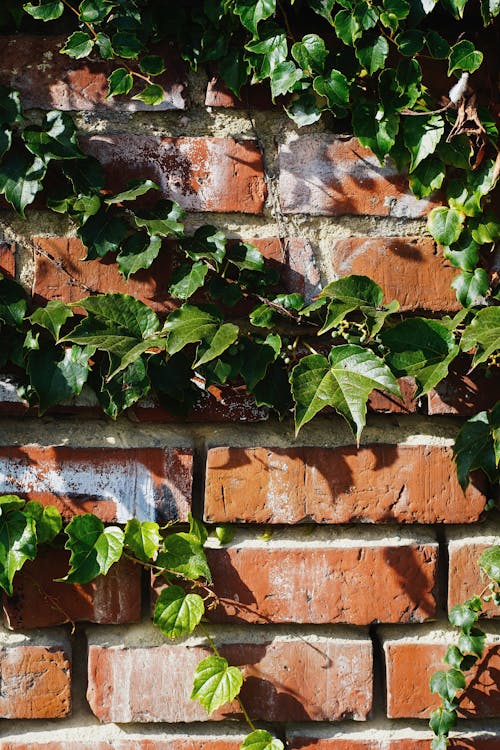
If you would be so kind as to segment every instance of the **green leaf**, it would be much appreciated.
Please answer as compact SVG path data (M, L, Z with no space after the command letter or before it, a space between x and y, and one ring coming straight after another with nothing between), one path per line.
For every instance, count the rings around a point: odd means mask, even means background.
M291 52L294 59L303 70L316 75L323 72L328 52L325 46L324 40L316 34L308 34L303 37L301 41L293 44Z
M58 19L64 13L64 4L59 0L47 0L36 5L29 3L23 5L23 9L30 15L37 20L48 21Z
M155 558L161 541L158 524L154 522L142 521L135 518L128 520L124 531L124 545L128 547L136 558L147 563Z
M293 95L292 100L289 106L285 108L287 115L300 127L312 124L320 119L323 109L318 106L317 98L311 88L309 88L299 93Z
M334 25L337 36L342 42L348 46L354 46L354 42L361 36L362 32L359 22L350 10L341 10L334 16Z
M279 335L270 333L265 339L256 338L253 340L246 339L242 342L243 354L241 370L241 374L249 391L253 391L255 387L266 375L269 365L276 360L281 350L282 343Z
M153 106L157 105L164 101L166 97L163 87L158 84L149 84L144 89L133 96L132 99L139 100L148 105Z
M458 692L465 688L465 678L461 671L455 669L451 669L447 671L439 671L433 674L430 680L430 688L432 693L438 693L441 697L450 702L454 699Z
M486 574L490 579L500 585L500 546L496 545L485 550L481 555L479 559L479 566Z
M156 564L161 567L173 572L178 573L187 578L194 580L201 578L211 581L211 574L203 547L198 537L190 533L180 532L170 535L165 538L162 549L158 556Z
M133 59L137 57L139 53L144 47L138 37L135 34L127 32L117 32L112 38L112 46L118 56L127 59Z
M153 618L153 622L160 630L164 636L171 639L190 634L200 622L205 610L203 599L197 594L186 594L182 588L171 584L161 592L155 604Z
M4 86L0 86L0 123L12 125L22 121L22 107L19 92L8 88Z
M0 321L3 321L6 325L21 329L27 309L27 301L26 294L20 284L13 280L4 278L0 272Z
M58 510L53 506L44 507L41 503L35 501L31 501L26 504L23 512L27 516L31 517L35 523L37 540L38 544L43 544L52 542L62 529L62 519Z
M194 678L194 684L191 699L200 701L209 714L226 703L230 703L239 693L243 683L243 676L241 670L236 667L229 666L227 660L219 656L209 656L198 664Z
M87 583L100 575L105 575L111 566L120 559L123 547L124 533L119 527L113 526L106 527L97 517L91 514L85 514L74 517L65 529L68 537L65 548L71 551L69 572L65 577L59 580L69 583Z
M5 514L13 510L18 510L24 508L26 501L16 495L9 494L0 496L0 516Z
M459 483L464 488L468 486L470 472L477 470L483 470L493 483L497 473L497 463L494 444L494 426L490 422L489 414L484 411L475 415L463 425L456 439L453 449Z
M98 32L95 38L95 43L99 49L99 53L102 58L106 60L114 58L114 51L112 47L111 41L108 35L102 32Z
M481 0L481 12L483 20L485 26L492 22L495 17L500 14L500 0Z
M145 362L140 357L122 368L118 365L118 373L111 378L107 373L102 375L100 388L97 392L98 400L104 412L112 419L116 419L121 412L135 403L150 391L150 381ZM124 359L131 357L130 351L125 350Z
M145 228L149 234L167 237L172 235L181 236L184 230L184 225L179 221L184 217L185 213L177 203L169 200L159 200L151 210L134 214L134 220L136 225L140 228Z
M141 72L145 74L150 76L154 76L158 75L162 73L166 70L163 58L158 55L148 55L142 57L140 61L139 65Z
M126 68L118 68L111 73L108 78L108 98L118 95L129 93L133 86L133 78Z
M329 106L335 113L341 113L346 112L345 107L348 103L350 90L348 81L345 75L337 70L331 69L326 76L317 76L313 82L313 87L317 94L326 98Z
M461 234L465 216L456 209L443 207L438 207L431 211L428 218L427 228L435 240L442 245L451 245L458 241Z
M463 658L463 654L455 645L449 645L443 660L453 668L460 669Z
M162 238L155 235L150 236L145 232L137 232L127 238L121 246L119 254L116 259L120 273L128 280L131 275L142 269L149 268L158 255L162 245Z
M116 252L119 248L128 231L128 224L121 218L111 215L102 208L98 213L92 216L88 219L78 228L77 232L78 236L87 249L87 254L86 259L90 260L105 256L109 252Z
M204 285L205 279L209 269L207 265L202 261L198 261L191 266L184 264L174 273L169 291L173 296L183 300L188 299L196 291Z
M472 307L484 303L487 294L489 289L489 278L487 272L481 268L476 268L473 272L469 271L464 271L454 278L451 285L455 289L457 298L461 305L465 307Z
M94 41L90 35L86 32L80 31L76 31L70 35L65 44L61 49L60 52L67 55L72 58L78 59L89 56L94 46Z
M455 605L450 611L449 616L449 620L451 624L469 631L478 619L478 613L472 609L466 604Z
M193 516L191 512L188 513L189 527L189 534L194 537L198 539L199 543L203 546L208 538L208 533L203 523L198 519Z
M422 160L409 176L409 181L410 187L415 196L420 199L426 197L442 186L446 173L445 167L440 159L431 156Z
M471 628L470 633L460 633L458 641L458 647L464 654L471 653L480 658L483 655L484 645L487 635L478 628Z
M429 724L432 731L438 735L447 735L456 724L457 720L456 711L447 709L440 707L432 711ZM446 750L447 744L445 739L445 744L440 747L438 744L435 750Z
M462 40L451 47L449 58L448 77L456 70L473 72L479 68L483 60L483 53L475 49L474 44L467 40Z
M167 348L170 354L178 352L188 344L202 342L209 348L205 350L197 365L209 361L223 352L236 340L238 333L238 327L232 324L223 324L219 311L214 307L196 307L185 303L180 309L173 312L168 316L163 330L168 332Z
M63 112L57 111L50 111L46 116L42 127L33 126L25 129L22 135L28 149L35 155L47 162L52 159L82 159L86 158L78 146L75 124L70 116Z
M479 310L469 325L464 331L462 336L461 345L462 350L467 351L476 349L473 359L473 367L484 361L494 352L500 348L500 307L491 307L485 309Z
M70 307L64 303L58 300L50 300L44 308L38 308L29 318L32 324L36 324L48 330L57 342L61 329L69 318L73 317L73 313Z
M226 545L230 543L234 537L234 530L232 526L228 524L216 526L214 532L215 536L221 545Z
M359 440L366 416L366 404L369 396L373 389L381 389L398 396L399 390L396 380L383 361L370 350L354 345L333 346L328 360L321 355L310 355L303 358L293 369L290 375L290 381L295 402L295 422L297 431L325 407L330 406L344 417Z
M424 32L419 29L410 28L398 34L395 39L395 42L398 47L401 54L409 57L413 57L423 49L426 39ZM434 4L434 0L430 1Z
M335 2L335 0L309 0L308 4L311 9L316 13L324 18L332 25L333 25L332 13Z
M286 34L280 29L274 29L270 32L266 33L263 38L253 41L245 45L245 49L251 53L250 58L254 71L254 81L261 81L269 78L277 64L286 60L288 52L288 48Z
M241 750L284 750L284 746L281 740L274 738L270 733L265 730L254 730L245 738L241 746Z
M469 271L473 272L478 264L480 245L475 242L469 232L465 230L457 242L443 249L443 256L450 261L453 266L460 268L465 271Z
M103 167L97 159L87 156L84 160L64 161L61 166L63 172L72 183L75 193L83 196L95 193L99 193L105 184L105 180Z
M361 64L368 72L371 75L380 69L383 69L389 52L389 44L385 37L377 35L374 38L364 37L356 44L355 53L357 58Z
M15 573L20 570L26 561L35 559L37 550L36 526L33 518L18 510L14 510L0 515L0 587L11 597L13 593L12 583Z
M500 222L494 217L490 215L484 215L481 219L482 220L476 219L470 222L471 233L473 240L481 245L494 242L500 238Z
M82 348L74 346L61 352L59 348L45 345L42 349L29 351L26 370L32 387L37 395L40 413L44 412L52 406L60 403L80 393L84 384L87 380L90 368L89 361L95 350L92 346Z
M426 32L426 42L430 55L435 59L446 59L449 55L450 51L450 47L447 41L435 30L430 30Z
M78 301L78 306L84 308L90 315L107 324L126 329L129 333L137 338L145 338L150 336L158 330L159 322L155 313L145 304L129 295L117 293L97 295Z
M433 115L428 118L422 117L406 117L403 121L403 128L404 142L410 153L411 157L410 172L414 170L425 158L434 153L444 133L444 119L439 115Z
M119 193L106 199L105 202L110 205L134 200L138 197L145 194L151 190L159 190L158 184L149 179L135 179L130 181L126 190Z
M105 0L82 0L79 7L80 20L87 23L99 23L105 19L112 9L113 5Z
M393 371L400 375L409 375L415 378L418 384L417 395L424 395L447 375L450 363L457 355L459 350L452 333L443 325L435 320L422 318L412 318L404 321L393 328L385 331L380 335L381 341L389 349L386 358Z
M254 37L257 37L257 29L259 22L268 18L276 12L276 0L237 0L234 4L234 13L240 17L242 25L246 27L251 32Z
M387 115L378 108L378 104L374 101L366 99L360 99L354 107L352 114L352 122L353 132L363 146L371 149L382 164L386 156L394 146L399 128L399 117L397 113Z
M42 188L42 182L46 172L46 165L44 161L36 156L33 161L24 153L17 153L9 152L4 158L0 166L0 192L21 216L25 219L25 208L34 201L36 195Z
M303 73L301 69L296 67L292 61L285 61L277 64L272 71L270 79L271 88L271 92L273 100L278 96L286 94L295 90L297 82L303 78Z

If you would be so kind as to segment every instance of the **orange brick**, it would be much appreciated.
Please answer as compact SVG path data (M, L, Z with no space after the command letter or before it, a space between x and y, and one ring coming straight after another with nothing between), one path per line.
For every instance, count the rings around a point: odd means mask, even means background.
M451 448L433 445L370 444L359 449L352 445L333 448L305 447L284 449L266 448L213 448L208 451L204 518L211 522L297 523L305 522L328 523L350 523L362 521L408 523L471 523L478 519L484 508L485 496L476 486L470 485L464 494L457 481Z
M186 519L191 503L192 468L192 453L189 449L133 448L95 448L39 447L30 445L21 447L0 447L0 493L13 493L47 504L55 504L66 519L77 513L93 512L105 522L124 521L134 516L146 520Z
M452 364L448 375L428 395L428 414L433 415L450 415L471 416L481 411L491 409L497 401L500 390L500 369L492 368L487 374L479 369L469 372L471 364L470 357L463 357L455 360Z
M336 241L331 252L332 265L335 273L340 277L352 274L356 274L368 276L380 285L384 292L385 304L395 299L399 302L401 311L413 311L424 310L455 311L461 308L450 285L457 272L443 257L431 237L390 237L386 238L366 237L354 237Z
M455 606L480 593L489 582L487 576L481 573L478 561L482 553L491 546L500 544L500 539L498 533L487 538L485 534L476 539L458 533L452 536L448 544L449 560L448 587L448 610ZM499 608L492 602L483 602L483 611L492 617L500 615Z
M323 736L313 731L294 734L290 737L288 747L292 750L428 750L433 736L429 732L426 738L417 738L413 737L393 739L385 733L372 730L372 735L381 734L380 738L367 739L355 738L351 733L347 736L342 737L340 732L335 732L335 737ZM498 739L493 737L487 738L482 738L481 733L477 731L477 737L469 735L465 738L450 738L450 750L498 750Z
M442 662L448 643L453 643L456 639L453 632L448 639L436 637L432 642L421 639L407 637L404 641L388 638L384 644L387 667L387 714L389 718L427 718L432 710L440 704L439 696L430 692L429 681L434 672L449 668ZM497 635L485 648L485 654L477 666L467 674L467 688L459 704L459 715L471 718L492 718L500 714L500 695L496 689L492 689L497 683L497 677L500 666L500 642Z
M213 633L221 653L232 664L242 667L246 679L240 694L252 719L270 721L328 721L346 718L366 719L372 704L372 662L371 641L361 636L295 633L290 635L260 628L257 632L248 632L248 642L239 634L222 636ZM147 647L145 632L141 631L140 643L133 647L107 631L105 637L92 629L89 641L89 681L87 697L92 711L102 722L178 722L220 720L226 717L241 718L238 703L223 707L209 717L202 705L189 699L192 688L192 677L198 662L210 653L208 648L193 638L176 643L161 643L157 636Z
M118 738L115 732L102 732L102 738L90 739L86 741L75 739L75 734L69 730L63 740L52 741L43 739L35 739L36 735L30 731L30 741L17 740L8 738L2 741L2 750L69 750L111 750L176 750L239 750L244 737L243 733L236 737L231 731L217 736L200 733L198 728L190 727L184 730L186 736L182 737L182 728L174 734L170 731L165 729L156 733L148 732L141 733L135 730L133 739ZM85 731L82 727L80 734ZM62 735L59 730L58 736Z
M15 277L15 245L5 242L0 242L0 273L7 277Z

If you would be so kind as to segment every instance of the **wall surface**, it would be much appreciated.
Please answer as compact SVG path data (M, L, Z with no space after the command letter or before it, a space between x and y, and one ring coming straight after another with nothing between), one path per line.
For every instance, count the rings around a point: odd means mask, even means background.
M56 504L66 516L90 510L106 521L124 522L131 517L186 520L189 510L210 524L237 523L235 537L226 547L210 540L208 553L216 590L225 602L210 615L210 629L222 653L247 675L242 694L251 715L297 750L425 750L430 739L426 718L437 703L427 686L453 636L447 624L446 610L482 587L475 561L486 545L498 540L498 531L484 518L485 488L478 482L464 494L456 482L451 447L463 418L492 404L500 381L467 374L458 367L432 394L415 402L411 380L402 381L403 403L373 393L368 424L359 451L341 419L320 417L295 438L290 420L280 424L238 392L224 388L201 393L195 412L182 423L151 400L139 403L115 423L104 418L89 394L38 419L18 398L13 377L0 378L0 490ZM328 130L329 123L299 130L260 94L252 93L237 103L216 80L188 77L177 59L169 64L169 95L160 112L105 98L105 68L58 55L59 39L15 37L4 40L0 82L18 87L36 119L40 110L58 108L74 112L84 150L104 160L114 185L134 176L150 176L188 211L188 230L209 222L235 237L251 240L280 267L283 287L313 297L321 284L352 272L371 276L408 311L451 312L458 308L450 283L455 274L425 232L425 215L439 200L416 201L392 166L383 167L350 136ZM4 630L0 631L0 747L4 750L236 750L247 731L236 703L208 717L200 705L189 700L194 667L209 651L202 634L168 644L151 625L152 588L134 564L122 561L107 576L84 586L52 582L65 572L66 555L48 552L16 576L14 597L4 600ZM169 243L152 267L125 283L112 262L80 262L84 249L62 217L34 209L25 223L1 209L0 269L20 280L39 303L53 298L72 302L92 292L131 292L164 314L175 306L167 291L175 261ZM500 628L490 619L486 654L461 703L461 715L469 717L465 736L452 742L454 750L493 750L500 747Z

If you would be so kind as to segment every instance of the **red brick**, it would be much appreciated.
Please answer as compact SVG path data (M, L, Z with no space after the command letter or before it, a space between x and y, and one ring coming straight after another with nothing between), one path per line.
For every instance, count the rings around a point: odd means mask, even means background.
M426 310L453 311L461 309L455 294L450 286L456 272L443 257L431 237L391 237L387 238L365 237L354 237L335 241L331 254L334 272L340 277L352 274L367 275L383 288L385 304L395 299L400 303L400 309L404 311Z
M60 583L53 579L64 577L69 568L69 554L66 550L41 548L35 561L26 563L21 571L14 577L14 591L11 597L4 596L3 607L4 617L9 628L15 629L49 627L67 622L88 621L103 624L120 624L139 620L141 613L141 567L124 559L113 565L106 576L100 576L90 583L83 585Z
M196 729L190 727L184 731L186 736L182 737L182 728L175 735L167 730L156 733L147 732L142 735L137 730L133 732L134 738L119 738L114 731L100 733L102 738L90 739L86 741L74 739L75 735L69 729L64 740L50 741L43 739L36 739L34 732L30 732L30 741L3 739L1 746L2 750L69 750L121 750L240 750L241 744L244 738L244 733L237 736L228 730L227 735L218 736L202 734ZM81 727L80 734L85 733L85 729ZM127 728L123 733L131 733Z
M363 521L409 523L470 523L476 521L484 510L485 496L475 485L470 485L464 494L457 481L451 447L433 445L370 444L359 449L352 445L333 448L305 447L284 449L266 448L213 448L208 451L204 518L211 522L297 523L304 522L329 523L349 523Z
M428 414L433 415L450 415L471 416L483 410L491 409L497 401L500 390L500 372L499 368L493 368L487 373L478 369L469 372L471 364L469 356L456 359L452 364L448 376L437 385L428 395Z
M121 134L117 135L93 135L82 139L84 150L97 157L107 168L113 188L123 187L129 179L140 177L153 179L168 198L178 201L185 210L192 211L236 212L255 214L262 214L266 193L262 157L256 142L252 140L236 140L232 138L212 138L196 137L162 138L153 136Z
M481 572L478 561L482 553L491 546L500 544L500 539L498 533L487 538L484 535L478 539L463 537L452 538L448 545L449 559L448 586L448 610L455 606L480 593L489 582L487 576ZM500 616L500 609L492 602L483 602L483 611L491 617Z
M367 405L369 411L385 413L399 413L403 414L416 413L419 407L419 402L413 398L416 388L416 384L414 379L410 377L400 377L398 382L402 398L400 399L389 394L374 390L369 397Z
M447 646L445 636L428 641L408 638L402 641L388 639L384 644L387 666L387 714L389 718L427 718L432 710L440 704L439 696L430 692L429 681L434 672L449 668L442 662ZM466 675L467 688L459 703L459 716L465 716L469 718L492 718L500 714L500 694L496 688L498 681L497 677L500 666L500 643L497 635L492 642L486 644L484 656L476 668ZM448 642L452 644L455 640L455 633L451 633Z
M5 242L0 242L0 273L8 277L15 277L15 245Z
M40 447L30 445L22 447L0 447L0 493L13 493L47 504L54 504L67 519L76 513L93 512L105 522L123 522L132 517L150 520L186 519L190 507L192 479L192 453L189 449L159 448L100 448Z
M337 736L333 737L319 736L312 731L295 734L289 738L288 747L292 750L429 750L433 735L429 733L426 738L418 738L412 737L397 739L390 739L387 734L380 732L380 739L362 739L354 738L350 733L348 737ZM479 731L477 737L457 738L450 738L450 750L498 750L498 739L493 737L487 738L481 738ZM377 732L372 730L374 736Z
M252 719L270 721L333 720L350 717L364 720L372 707L372 658L370 641L363 638L297 635L278 634L274 631L261 630L248 634L252 642L245 642L237 635L227 635L224 642L215 634L221 653L232 664L242 667L246 680L241 692L242 699ZM210 653L208 648L195 639L146 647L144 635L136 648L116 641L107 633L105 638L91 634L89 645L89 682L87 696L91 709L101 722L170 722L205 721L209 718L199 703L189 699L194 671L198 662ZM212 720L241 716L238 705L234 702L210 715Z
M131 99L143 86L137 83L129 95L107 99L107 77L116 67L116 63L96 58L75 60L59 52L68 36L56 36L48 37L24 35L3 37L3 52L0 62L0 83L20 91L24 109L48 109L89 111L117 109L122 111L186 109L185 88L183 67L178 57L171 48L166 47L159 50L166 62L166 72L156 79L165 89L166 97L162 103L153 107Z
M248 85L241 87L240 96L238 99L216 74L208 81L205 98L205 106L224 108L247 109L259 109L264 110L281 109L280 105L273 104L269 88L262 86L254 86ZM282 100L281 96L278 100Z
M224 548L210 548L206 550L213 577L214 590L223 601L218 609L210 613L210 619L217 622L298 623L322 624L339 623L365 625L375 622L421 622L435 617L437 608L434 592L436 586L438 543L398 540L394 537L373 541L314 533L310 536L282 534L278 532L267 542L254 538L246 540L241 536Z
M322 134L297 137L280 148L279 162L280 176L279 180L280 202L284 213L302 213L316 215L337 216L351 214L389 216L405 218L417 218L425 215L435 204L430 200L418 200L409 192L407 180L397 171L396 166L381 167L377 159L370 150L362 147L356 139Z
M9 719L36 719L59 718L69 715L71 708L71 690L70 659L67 648L60 644L39 646L35 645L22 645L14 643L7 646L0 646L0 680L2 687L0 694L0 718Z

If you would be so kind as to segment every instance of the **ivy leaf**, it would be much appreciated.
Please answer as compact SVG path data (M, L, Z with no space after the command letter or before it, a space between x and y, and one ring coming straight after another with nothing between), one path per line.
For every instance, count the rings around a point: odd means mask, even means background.
M192 580L203 578L210 582L212 581L211 574L203 547L198 537L190 533L180 532L167 536L164 540L162 549L158 555L157 562L158 566L180 574L183 576Z
M443 253L444 257L450 261L454 267L458 267L465 271L474 272L478 263L480 245L475 242L469 232L464 231L458 241L449 246L444 248Z
M500 348L500 307L490 307L478 311L469 325L462 334L461 347L463 351L469 351L475 349L472 366L475 367L486 360L492 354Z
M26 561L35 559L37 550L36 526L33 518L18 510L14 510L0 515L0 586L8 596L12 596L13 592L12 584L15 573L20 570Z
M341 10L335 15L333 24L338 38L346 45L351 47L354 46L354 42L361 36L362 32L359 22L354 15L351 10Z
M309 0L309 7L316 13L324 18L332 25L333 25L332 13L335 2L335 0Z
M409 375L415 378L418 384L417 395L424 395L447 375L450 363L457 356L459 348L455 341L453 334L443 325L435 320L422 318L412 318L404 321L393 328L383 332L380 337L382 342L389 350L386 359L393 370L399 375Z
M177 203L169 200L159 200L151 210L140 213L135 212L134 217L135 224L140 228L145 228L149 234L167 237L173 235L182 236L184 229L184 225L179 221L184 217L185 213Z
M412 29L410 28L398 34L394 41L398 47L401 54L409 57L413 57L423 49L426 38L424 32L419 29ZM430 0L430 1L434 7L434 0Z
M38 5L36 5L29 3L23 5L23 10L37 20L48 21L58 19L64 13L64 4L59 0L46 0Z
M449 58L448 77L456 70L473 72L479 68L483 60L483 53L475 49L474 45L469 40L462 40L451 47Z
M464 271L454 278L451 285L455 289L457 298L460 303L463 307L472 307L484 303L487 294L489 289L489 278L487 272L481 268L476 268L473 272L469 271Z
M266 375L269 365L276 360L281 350L282 343L280 335L270 333L265 339L257 339L252 340L246 339L242 342L243 354L241 370L241 374L249 391L253 391L256 386Z
M25 506L23 511L25 515L33 519L35 523L37 540L38 544L43 544L52 542L62 529L62 519L60 514L54 506L50 506L45 507L40 503L36 501L29 501Z
M21 329L27 309L27 299L23 287L15 281L3 277L0 272L0 321L3 321L6 325Z
M67 55L72 58L79 59L88 56L91 52L95 42L87 32L80 31L76 31L69 36L64 47L61 48L60 52Z
M136 35L127 31L120 31L112 37L112 46L118 56L127 59L132 59L136 58L143 47L142 43Z
M159 190L158 184L149 179L136 179L129 182L126 190L119 193L106 199L106 203L110 205L134 200L152 190Z
M459 670L455 669L451 669L446 671L439 671L433 674L430 680L430 686L431 692L436 693L449 702L453 701L458 692L464 689L466 684L464 674Z
M33 126L24 130L22 136L28 150L46 162L52 159L82 159L86 158L78 146L75 124L70 116L63 112L57 111L50 111L46 116L42 127Z
M243 676L240 669L229 665L226 659L219 656L209 656L198 664L194 677L194 684L191 699L200 701L209 714L226 703L230 703L239 693L243 683Z
M277 64L272 71L270 78L271 91L273 102L277 96L294 91L297 83L302 79L303 73L301 69L296 67L292 61L285 61Z
M471 628L470 633L460 633L458 641L458 647L463 654L467 654L470 653L475 655L479 658L483 655L484 645L486 637L486 634L477 628Z
M233 324L222 324L222 318L216 307L196 307L185 303L180 309L173 312L168 316L163 330L168 332L167 349L170 354L174 354L178 352L188 344L199 342L203 342L207 347L195 366L209 361L222 353L236 340L238 333L238 327Z
M62 170L65 175L72 183L75 193L84 196L95 193L99 193L105 184L104 171L102 166L98 160L92 157L87 157L83 160L72 160L64 161L62 165Z
M25 208L34 201L36 195L42 188L42 182L46 172L46 165L44 161L37 157L32 161L27 154L9 152L4 158L0 166L0 192L21 216L25 219Z
M383 293L381 287L366 276L350 275L328 284L320 293L319 298L327 297L331 300L328 305L325 322L318 334L323 334L336 326L351 312L359 310L363 315L368 326L371 336L375 335L381 328L387 316L398 309L399 305L394 301L385 309L381 308L383 299Z
M352 125L354 134L363 146L371 149L382 164L386 155L390 152L395 143L399 127L399 117L398 113L386 114L378 108L379 106L375 101L360 99L354 107L352 114Z
M428 218L427 228L435 240L442 245L448 246L458 241L461 234L465 216L461 212L456 209L443 207L438 207L431 211Z
M133 78L126 68L118 68L111 73L108 77L108 98L118 95L124 94L128 94L131 90L133 86Z
M348 81L345 75L337 70L331 69L326 76L317 76L313 82L313 87L317 94L326 98L329 106L337 115L341 115L346 112L345 107L348 104L350 91Z
M79 307L83 307L90 315L101 321L110 325L125 329L133 336L137 338L145 338L150 336L158 330L159 322L155 313L145 304L129 295L117 293L92 296L82 300L77 303Z
M456 711L440 707L431 712L429 725L434 734L446 736L457 723ZM446 739L444 739L444 744L439 745L435 748L431 750L446 750L448 745Z
M113 5L105 0L82 0L79 7L80 20L87 23L99 23L109 14Z
M500 14L500 0L481 0L481 12L483 20L485 26L492 22L495 17Z
M145 232L137 232L125 240L116 259L120 273L128 280L130 276L140 270L149 268L158 255L162 245L162 238L155 235L150 236Z
M285 110L290 118L301 127L312 124L321 118L322 108L318 107L317 99L310 87L306 90L294 95L291 103Z
M141 101L146 104L152 106L158 105L165 100L166 96L163 87L158 84L149 84L144 89L133 96L132 99Z
M450 51L450 47L447 41L435 30L430 30L426 32L426 42L430 55L435 59L446 59L449 55Z
M107 373L103 373L101 379L101 386L97 393L98 400L104 412L112 419L116 419L123 410L131 406L150 391L150 381L144 360L140 356L134 361L122 367L118 363L116 374L110 377ZM124 358L131 357L130 351L125 351Z
M193 516L191 512L188 513L189 527L189 534L197 539L202 546L204 545L208 538L208 534L207 530L205 526L200 520Z
M284 750L284 746L281 740L273 737L270 733L265 730L255 730L246 736L241 746L241 750Z
M481 555L479 559L479 566L491 580L500 585L500 546L496 545L485 550Z
M88 219L78 228L77 232L78 236L87 249L86 259L90 260L103 257L109 252L116 252L128 231L128 225L123 219L109 214L102 208L98 213L92 216Z
M380 69L383 69L389 52L389 47L387 39L381 35L376 35L371 38L363 37L356 46L355 51L356 56L361 64L368 72L371 75Z
M146 55L141 58L139 65L141 72L145 74L145 75L154 76L160 75L162 73L166 70L163 58L158 55Z
M495 425L490 423L490 416L484 411L475 415L464 424L458 434L453 448L454 458L456 463L458 480L463 489L467 487L471 471L482 470L493 483L496 477L498 461L495 451Z
M234 4L234 13L240 17L242 25L246 27L251 32L254 37L257 37L257 27L259 22L268 18L276 12L276 0L237 0Z
M36 324L44 328L49 331L57 342L61 329L69 318L73 317L73 313L70 307L64 303L58 300L50 300L44 308L40 307L29 318L32 324Z
M399 390L396 380L383 361L369 350L355 345L343 345L332 348L328 360L321 355L310 355L303 358L293 369L290 375L290 381L295 402L295 422L297 431L325 407L331 406L345 418L356 436L358 442L365 422L367 399L374 388L381 389L398 396Z
M185 300L189 298L196 291L204 285L205 279L209 269L207 265L203 261L199 261L190 266L185 263L177 269L173 276L172 283L169 289L170 294L180 299Z
M0 158L4 156L10 148L12 144L12 131L8 128L0 125Z
M476 219L470 222L471 233L474 241L480 244L484 244L496 242L496 240L500 239L500 222L494 217L487 214L480 219L482 220Z
M127 521L124 532L124 545L128 547L136 558L142 561L147 562L155 559L161 540L158 523L146 521L141 521L136 518L132 518Z
M460 19L463 17L463 13L468 0L447 0L447 5L452 12L455 18Z
M89 369L89 359L95 350L91 345L84 348L76 346L63 350L62 358L60 358L62 351L54 346L44 346L43 348L29 351L27 366L27 373L32 387L37 394L40 413L44 412L52 406L79 394L88 377Z
M19 92L8 88L4 86L0 86L0 124L10 125L22 121L22 107Z
M205 610L203 599L197 594L187 593L179 586L171 585L161 592L155 604L153 618L153 622L160 630L165 637L172 639L190 634L200 622Z
M250 58L254 71L254 80L259 81L264 80L270 76L277 64L286 60L288 52L288 48L286 35L281 29L273 29L272 33L266 34L263 37L248 43L244 48L251 53Z
M74 517L65 529L68 537L65 548L71 551L69 572L65 577L58 580L70 583L88 583L99 575L105 575L111 566L120 559L122 553L124 534L123 530L115 526L106 527L94 514L85 514Z
M5 514L13 510L18 510L24 508L26 501L16 495L9 494L0 496L0 516Z
M316 75L323 71L328 52L322 38L315 34L306 34L301 41L293 44L291 51L293 57L303 70Z
M420 199L426 197L442 186L446 173L445 167L440 159L429 156L421 161L409 176L409 181L410 187L414 195Z
M183 250L189 258L196 261L203 259L211 260L218 267L224 259L226 252L226 238L223 232L219 231L214 227L209 225L205 225L196 230L193 237L183 239L180 244Z
M410 172L414 170L425 158L434 153L444 133L444 119L439 115L433 115L428 118L422 117L408 117L403 120L403 128L404 142L410 153L411 157Z

